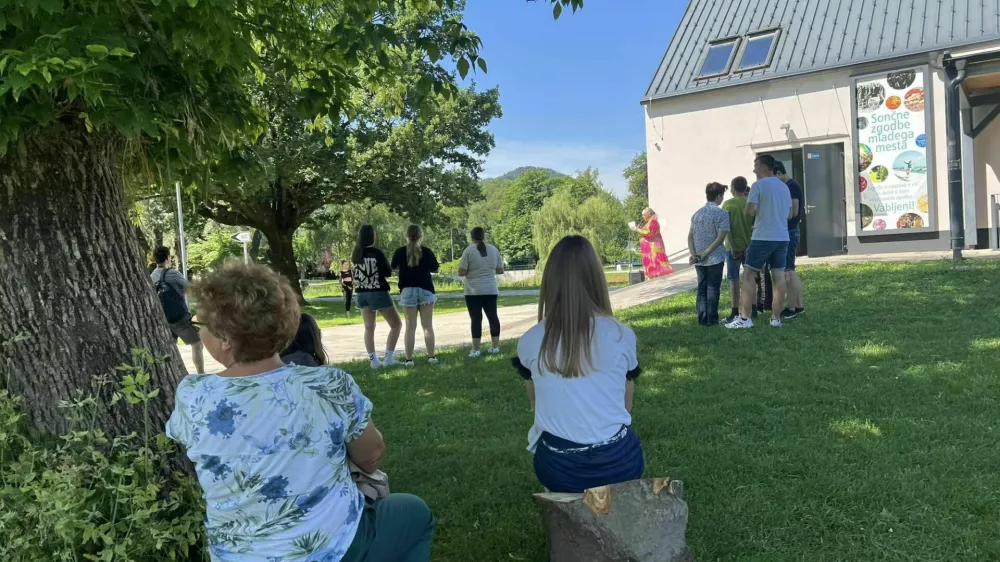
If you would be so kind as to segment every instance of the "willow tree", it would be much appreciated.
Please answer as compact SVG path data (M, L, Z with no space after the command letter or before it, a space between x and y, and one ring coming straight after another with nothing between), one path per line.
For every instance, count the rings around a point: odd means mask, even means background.
M261 61L265 54L278 71L268 79L294 84L307 92L300 107L304 117L315 119L342 112L334 103L350 103L342 93L356 86L357 53L375 52L378 76L390 84L402 71L391 53L401 40L379 15L400 6L453 5L453 0L26 0L0 3L0 310L4 310L0 324L0 380L24 397L29 418L40 430L51 431L65 428L56 405L127 360L134 347L170 358L151 372L152 383L170 393L185 372L142 264L143 259L126 212L126 175L141 171L165 170L167 177L193 176L220 153L257 139L268 117L255 105L252 93L263 77ZM479 39L458 22L447 29L450 39L439 52L424 53L436 57L459 53L456 64L462 71L478 65ZM122 408L100 408L100 424L116 434L139 426ZM168 398L152 414L156 424L164 421L172 405ZM429 74L432 89L440 78Z

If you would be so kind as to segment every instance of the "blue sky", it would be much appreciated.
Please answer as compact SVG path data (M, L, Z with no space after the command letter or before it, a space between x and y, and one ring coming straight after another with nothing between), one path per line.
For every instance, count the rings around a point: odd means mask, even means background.
M626 191L621 173L635 153L645 149L644 113L639 103L685 8L686 0L586 0L584 9L573 14L567 10L559 20L553 20L549 0L467 0L465 23L479 34L484 44L482 54L488 64L488 73L471 76L481 88L499 84L504 117L491 125L497 145L485 164L484 177L496 176L523 165L545 166L569 174L589 166L599 168L605 186L620 196Z

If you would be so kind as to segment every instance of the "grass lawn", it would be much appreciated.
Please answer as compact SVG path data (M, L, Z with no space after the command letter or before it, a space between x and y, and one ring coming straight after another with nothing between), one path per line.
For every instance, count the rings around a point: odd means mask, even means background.
M1000 560L1000 457L998 413L1000 348L999 262L975 261L956 266L944 262L805 269L808 314L777 331L763 325L737 333L697 327L692 294L621 313L621 318L636 330L644 373L637 386L634 426L644 442L648 477L667 475L684 480L690 511L688 538L698 561L946 561ZM371 373L363 364L346 365L375 404L374 417L388 444L387 470L395 492L416 492L428 501L439 518L434 561L545 561L544 537L530 494L540 491L525 445L532 418L521 381L509 366L514 343L505 343L503 357L468 360L462 350L441 353L441 366Z
M320 328L344 325L359 324L363 321L360 313L355 306L350 314L346 313L344 303L324 302L319 302L303 307L303 312L307 312L316 318ZM466 311L465 298L442 298L435 304L435 315ZM538 302L537 296L501 296L498 302L499 307L533 304ZM402 317L403 313L402 307L397 302L397 307Z

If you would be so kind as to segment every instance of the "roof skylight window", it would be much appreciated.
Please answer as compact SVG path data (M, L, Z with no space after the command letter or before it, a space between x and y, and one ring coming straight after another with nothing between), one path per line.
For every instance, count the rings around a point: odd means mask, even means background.
M710 44L699 74L697 79L701 79L728 74L732 65L739 42L739 38L730 38Z
M778 39L779 29L748 36L746 42L741 59L736 69L737 72L741 72L766 67L770 65Z

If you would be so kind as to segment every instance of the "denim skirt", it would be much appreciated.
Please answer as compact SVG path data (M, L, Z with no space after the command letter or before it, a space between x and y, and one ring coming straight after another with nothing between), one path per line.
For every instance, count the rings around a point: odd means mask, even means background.
M617 434L605 442L591 445L577 443L543 432L537 445L534 458L534 469L539 480L550 492L571 493L580 493L589 488L641 479L644 469L644 458L638 435L628 426L623 426Z

